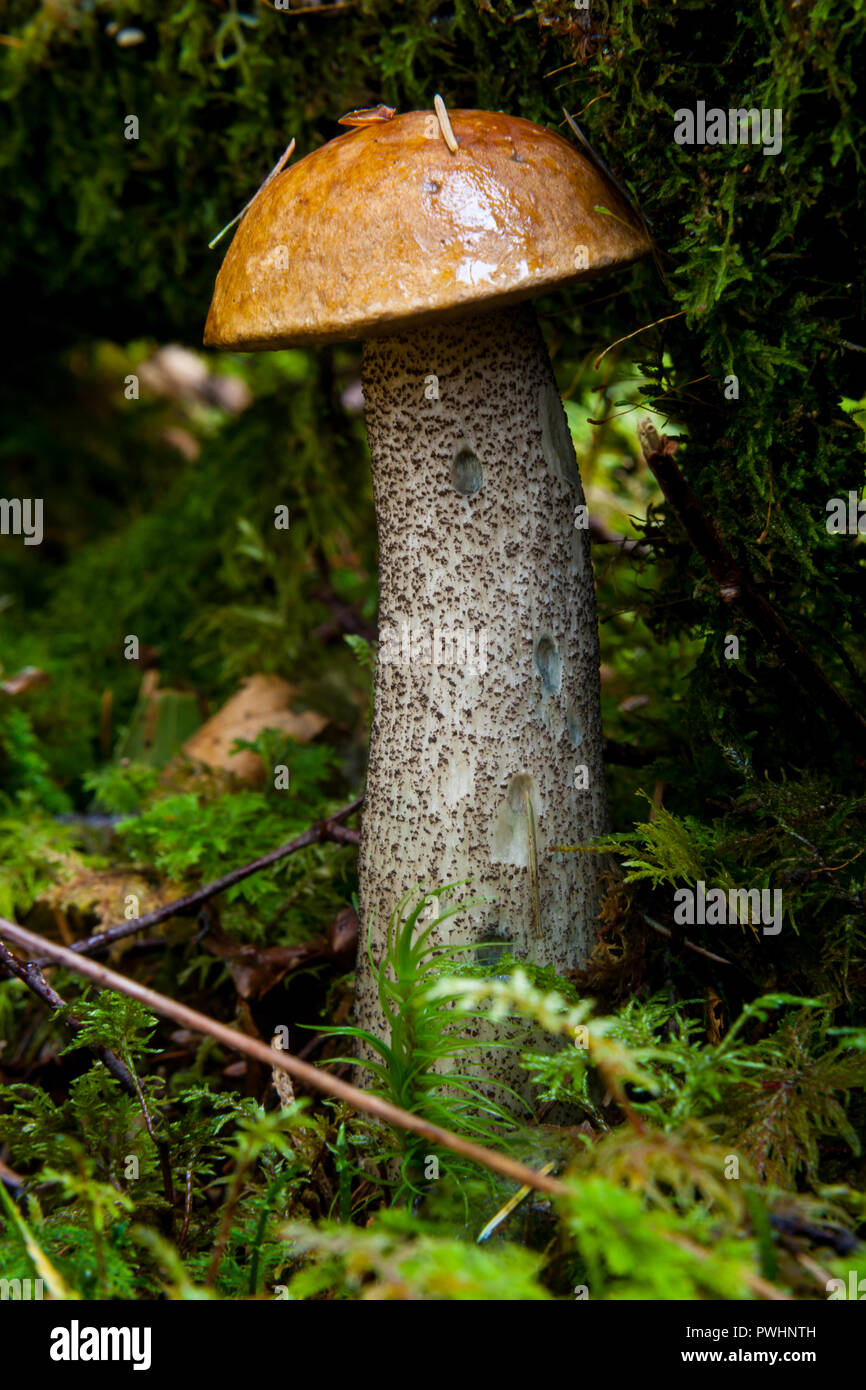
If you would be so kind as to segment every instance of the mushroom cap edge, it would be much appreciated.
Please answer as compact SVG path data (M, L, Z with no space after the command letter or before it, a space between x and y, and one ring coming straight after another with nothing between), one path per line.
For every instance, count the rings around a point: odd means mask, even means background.
M448 111L458 150L452 154L442 137L435 112L413 112L350 130L291 165L261 190L242 219L218 274L204 335L205 345L236 350L266 350L357 339L404 331L421 324L500 308L631 263L651 249L647 236L617 190L586 155L559 134L518 117L479 111Z

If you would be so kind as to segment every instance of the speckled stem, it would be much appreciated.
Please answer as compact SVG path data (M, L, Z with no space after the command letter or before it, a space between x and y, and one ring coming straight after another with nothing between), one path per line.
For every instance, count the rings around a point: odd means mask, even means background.
M360 899L363 930L357 971L356 1022L379 1034L385 1029L365 948L367 924L373 924L373 955L379 960L390 914L403 893L420 883L432 888L470 877L472 884L453 898L483 895L492 901L448 920L437 940L508 942L515 955L565 971L585 962L592 944L600 865L596 855L547 852L547 845L582 843L605 827L597 622L588 530L575 525L576 508L584 500L573 447L547 353L531 307L518 308L370 341L364 347L363 383L379 535L380 644L360 859ZM514 1073L493 1050L482 1062L490 1077ZM532 887L531 821L537 846L537 899Z

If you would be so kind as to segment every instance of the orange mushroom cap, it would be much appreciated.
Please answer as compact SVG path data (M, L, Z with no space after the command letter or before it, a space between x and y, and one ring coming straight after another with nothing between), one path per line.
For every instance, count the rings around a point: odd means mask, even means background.
M255 350L356 339L404 330L424 322L495 309L632 262L650 250L650 242L622 197L590 159L560 135L521 118L482 111L448 111L458 149L449 150L434 112L411 112L344 133L279 174L259 192L243 218L219 272L205 330L204 344L227 349Z

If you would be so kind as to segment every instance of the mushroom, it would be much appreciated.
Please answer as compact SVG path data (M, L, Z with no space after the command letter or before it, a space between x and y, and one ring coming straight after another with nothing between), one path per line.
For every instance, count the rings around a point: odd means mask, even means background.
M546 854L546 846L581 843L606 828L597 624L586 510L570 432L530 299L563 285L626 265L651 249L623 198L589 158L561 136L518 117L471 110L445 111L438 99L436 110L362 122L267 182L246 212L219 273L205 331L205 344L235 350L261 350L364 339L362 378L379 540L380 636L359 870L362 930L356 981L356 1022L379 1035L386 1031L366 946L370 924L373 959L381 959L390 915L408 889L471 880L471 893L487 900L438 926L433 941L476 941L487 962L506 946L518 957L567 971L587 959L598 904L597 861L585 854ZM486 1071L503 1074L503 1063L490 1053Z

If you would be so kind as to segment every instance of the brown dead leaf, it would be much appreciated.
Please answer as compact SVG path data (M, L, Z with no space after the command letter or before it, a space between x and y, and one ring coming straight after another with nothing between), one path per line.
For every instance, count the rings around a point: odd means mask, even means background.
M280 1103L281 1108L286 1108L294 1103L295 1097L290 1074L275 1066L272 1070L272 1078ZM282 1051L282 1036L278 1031L271 1040L272 1047L277 1050Z
M194 462L201 452L201 446L199 442L191 432L183 428L170 426L165 428L160 435L160 439L171 448L175 450L189 462Z
M239 995L246 1000L260 998L271 990L290 972L317 961L328 961L343 970L351 968L354 963L358 929L358 919L352 908L340 910L329 925L326 936L297 946L285 947L280 946L262 947L252 943L236 941L213 923L202 940L206 948L225 961Z
M42 894L40 900L56 913L71 917L77 928L82 919L96 918L96 931L123 921L126 916L141 916L175 900L185 891L182 886L171 882L155 884L133 869L127 868L104 870L85 867L75 868L70 864L70 871L67 877Z
M288 706L295 689L277 675L257 674L247 679L238 692L184 744L183 751L190 757L212 768L226 770L245 782L256 783L264 780L265 772L259 757L248 750L232 753L231 749L236 738L253 741L264 728L279 729L302 743L310 742L327 724L327 719L313 710L295 714Z
M706 992L705 1013L707 1029L707 1039L713 1045L720 1043L723 1037L726 1023L726 1015L724 1003L721 997L712 985L707 985Z
M27 666L0 683L0 690L10 696L16 696L32 687L48 682L51 678L47 673L34 666Z
M353 908L349 907L338 912L329 925L327 932L328 947L335 964L350 970L354 963L357 946L360 923L358 917Z
M618 705L618 710L622 712L629 713L633 712L645 706L650 703L650 696L643 694L636 694L625 697Z

